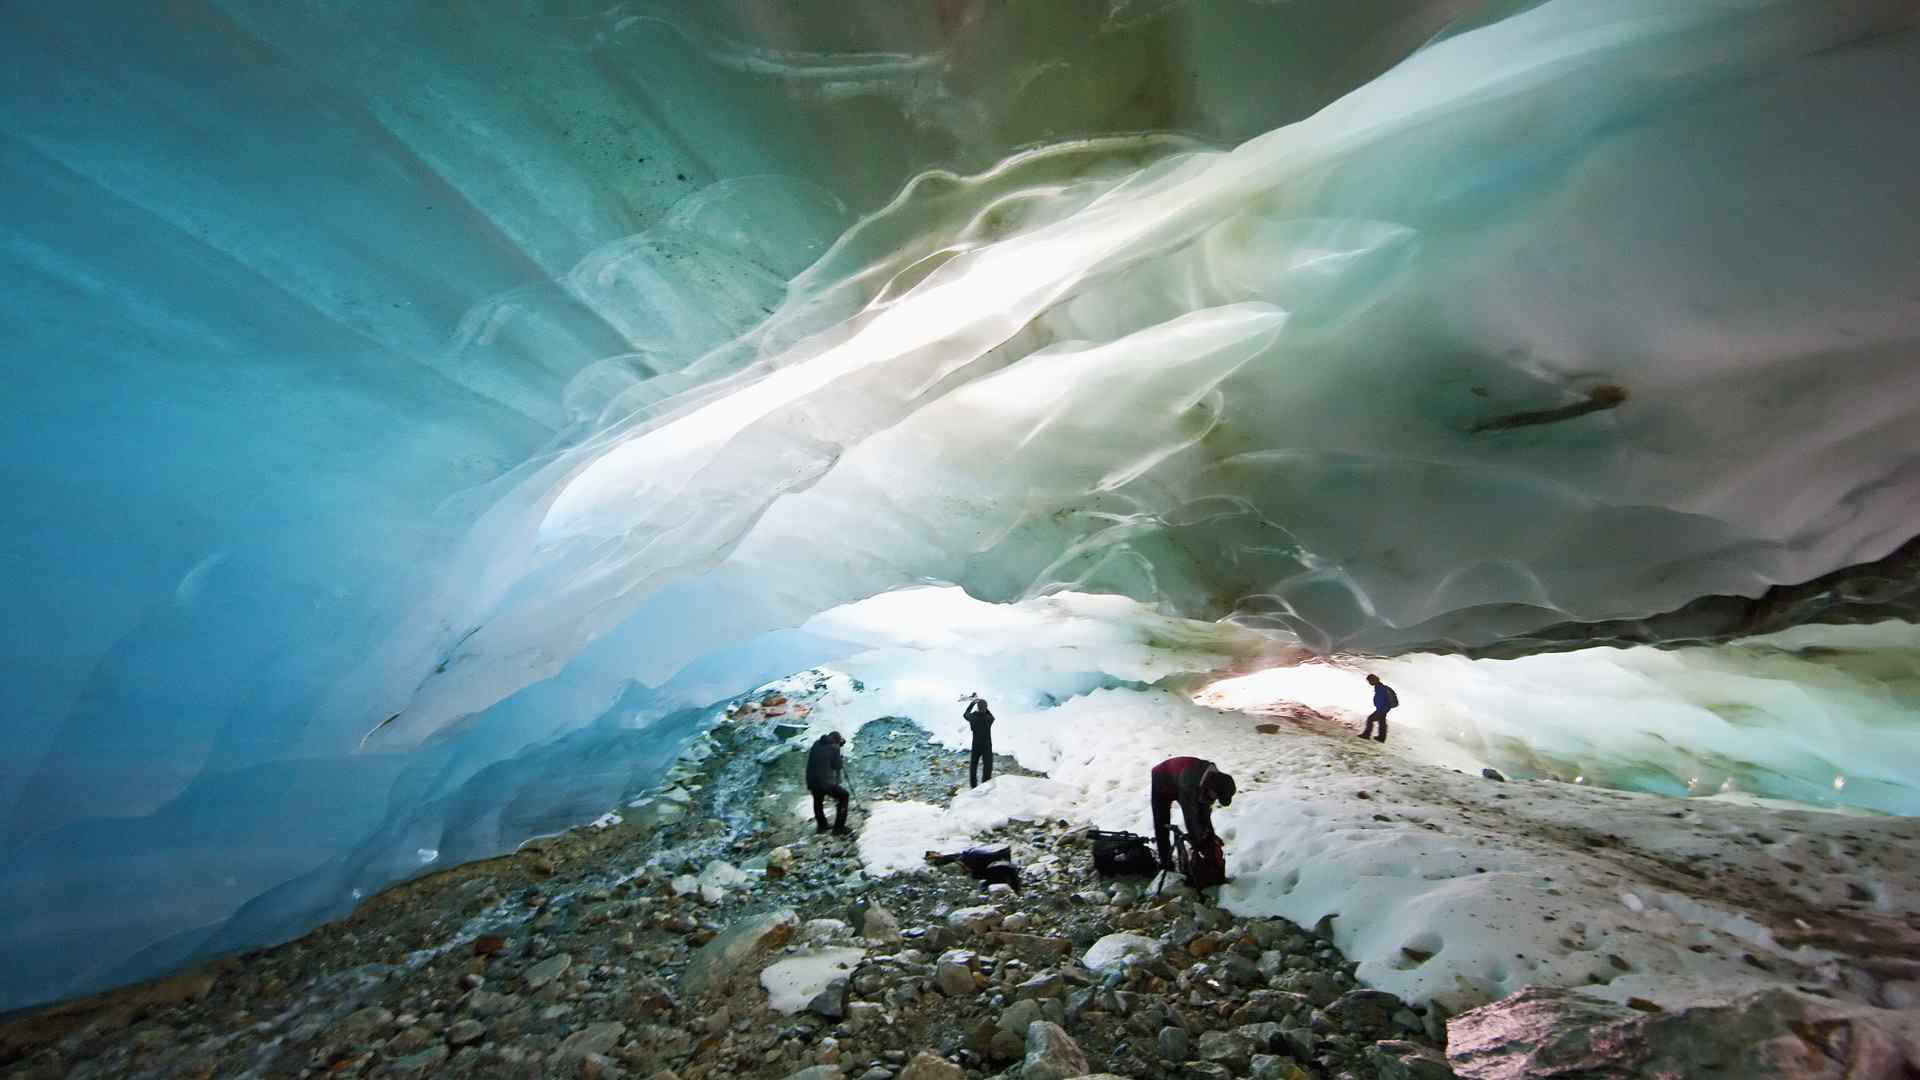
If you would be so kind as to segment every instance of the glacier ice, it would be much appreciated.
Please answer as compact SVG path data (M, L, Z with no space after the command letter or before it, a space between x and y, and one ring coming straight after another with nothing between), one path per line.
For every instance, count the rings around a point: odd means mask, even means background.
M518 5L516 14L223 0L152 10L22 8L0 42L0 326L7 343L8 754L0 761L0 1009L155 972L184 958L285 938L390 882L594 818L643 785L733 692L874 645L840 605L934 581L998 602L1082 592L1051 620L1101 642L1079 666L1064 643L1009 670L1006 624L894 644L964 677L1014 679L1038 702L1314 652L1494 647L1550 627L1642 620L1710 596L1747 597L1882 558L1915 536L1920 236L1908 187L1919 163L1920 38L1907 0L1553 0L1462 9L1442 0L1026 5ZM1662 790L1681 777L1787 797L1911 812L1910 629L1880 625L1839 642L1789 636L1708 649L1487 662L1423 655L1385 661L1432 723L1432 753Z

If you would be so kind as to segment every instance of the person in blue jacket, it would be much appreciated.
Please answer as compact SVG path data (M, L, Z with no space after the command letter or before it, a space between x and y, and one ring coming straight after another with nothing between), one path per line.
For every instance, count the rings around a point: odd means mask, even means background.
M1365 729L1358 737L1365 738L1374 737L1377 741L1385 743L1387 735L1387 713L1399 704L1396 693L1376 675L1370 674L1366 677L1368 683L1373 686L1373 699L1374 711L1367 717ZM1373 730L1377 722L1380 734L1373 736Z

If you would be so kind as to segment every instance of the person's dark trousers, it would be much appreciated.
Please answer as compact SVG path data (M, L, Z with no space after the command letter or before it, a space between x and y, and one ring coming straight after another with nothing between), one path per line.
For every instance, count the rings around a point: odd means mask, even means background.
M991 780L993 765L993 747L990 739L975 739L972 745L970 761L970 787L976 786L983 780Z
M1177 797L1177 786L1169 779L1164 781L1159 773L1154 773L1150 787L1150 799L1156 848L1160 866L1167 869L1172 866L1170 838L1171 820L1171 809Z
M1376 710L1367 717L1365 728L1362 733L1361 738L1372 737L1383 743L1386 739L1387 733L1386 710ZM1379 734L1374 736L1373 731L1376 721L1379 727Z
M843 786L836 785L829 788L812 790L813 809L818 831L825 831L829 828L824 812L824 803L826 798L830 796L836 801L835 819L832 828L837 831L844 829L848 810L850 795Z

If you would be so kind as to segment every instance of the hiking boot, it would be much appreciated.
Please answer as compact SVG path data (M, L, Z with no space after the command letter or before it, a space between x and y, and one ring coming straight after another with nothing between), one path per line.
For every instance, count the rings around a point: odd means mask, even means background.
M1386 735L1376 736L1376 741L1382 743L1386 741Z
M846 825L837 825L831 829L832 834L836 836L847 836L851 834L851 830Z
M829 832L829 826L822 822L816 824L816 834L821 834Z

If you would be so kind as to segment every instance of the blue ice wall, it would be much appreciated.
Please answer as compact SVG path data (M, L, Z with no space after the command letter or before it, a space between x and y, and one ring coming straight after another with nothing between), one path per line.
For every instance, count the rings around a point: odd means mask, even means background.
M633 730L670 706L622 679L618 636L569 680L529 689L447 743L410 754L354 754L363 733L396 710L472 625L478 583L449 575L450 557L513 479L592 427L607 401L650 376L680 368L759 319L839 232L927 167L982 170L1019 146L1108 132L1175 131L1225 145L1304 114L1389 65L1446 23L1449 3L1031 5L844 3L337 5L180 0L163 4L13 4L0 11L0 342L5 364L0 632L7 748L0 758L0 1009L149 973L199 948L269 941L339 908L344 887L390 880L375 838L485 814L431 810L538 781L466 782L580 730ZM453 858L490 853L518 839L508 828L433 845ZM277 889L306 892L263 917L248 901Z

